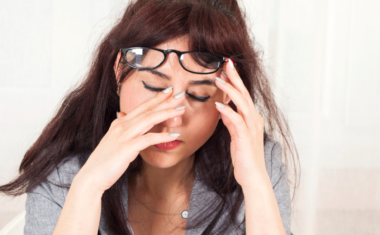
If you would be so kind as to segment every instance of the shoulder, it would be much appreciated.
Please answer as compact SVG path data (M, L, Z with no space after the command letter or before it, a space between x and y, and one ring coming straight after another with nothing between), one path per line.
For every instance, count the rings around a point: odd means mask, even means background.
M31 190L27 190L27 196L25 204L25 219L24 234L52 234L60 215L69 189L72 181L75 176L81 168L84 156L80 155L70 155L56 166L54 166L53 171L35 187Z
M68 192L70 186L75 176L79 171L83 165L83 161L86 156L82 154L77 154L75 155L71 155L69 156L59 163L47 177L35 187L27 192L30 196L34 195L38 195L56 203L57 204L62 207Z
M71 184L71 183L84 164L88 156L88 154L75 154L77 155L72 155L62 161L56 168L56 172L58 176L61 183L64 184Z
M52 182L64 184L71 184L71 183L76 175L80 170L84 164L87 155L85 154L73 154L71 155L70 155L59 163L55 168L51 174L47 177L47 180L51 180Z

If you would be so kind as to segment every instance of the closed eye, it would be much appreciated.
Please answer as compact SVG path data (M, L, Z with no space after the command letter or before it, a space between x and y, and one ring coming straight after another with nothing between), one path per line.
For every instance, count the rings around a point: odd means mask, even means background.
M192 99L200 102L204 102L208 100L211 97L209 96L205 97L201 97L195 96L191 94L186 92L187 95ZM142 81L144 85L145 88L152 91L157 92L159 92L165 89L166 88L159 88L153 87L147 84L143 81Z

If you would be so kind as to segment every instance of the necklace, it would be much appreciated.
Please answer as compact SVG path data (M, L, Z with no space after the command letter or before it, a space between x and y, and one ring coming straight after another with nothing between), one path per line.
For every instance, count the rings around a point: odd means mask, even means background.
M136 200L142 205L146 208L151 211L153 211L148 208L147 207L147 206L139 200L139 198L134 190L131 190L131 187L130 189L129 187L130 191L129 189L130 193L132 191L132 192L134 195L134 199ZM183 219L187 219L188 217L188 210L184 210L181 212L181 216ZM175 215L174 213L173 215Z

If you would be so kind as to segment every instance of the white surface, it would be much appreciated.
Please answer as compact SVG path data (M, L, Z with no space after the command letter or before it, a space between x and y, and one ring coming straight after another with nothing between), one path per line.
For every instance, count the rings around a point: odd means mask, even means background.
M10 221L4 228L0 230L0 235L23 235L24 233L25 217L26 211L22 211L22 212L18 214L15 218Z
M380 16L377 12L380 8L380 1L374 0L243 0L250 19L252 30L264 51L265 61L274 84L278 103L288 117L299 152L302 168L302 177L292 222L292 231L296 235L380 234L380 134L379 130L380 106ZM59 1L55 0L25 1L0 1L0 66L2 73L0 81L0 185L16 176L18 166L25 152L36 139L52 115L64 94L82 78L88 68L89 57L100 37L125 7L126 1L107 0L99 1ZM0 196L0 229L22 210L25 197L10 200Z

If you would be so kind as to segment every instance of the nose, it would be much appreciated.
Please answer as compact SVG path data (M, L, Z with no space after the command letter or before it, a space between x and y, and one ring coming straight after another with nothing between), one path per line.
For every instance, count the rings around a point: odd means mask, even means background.
M161 123L167 127L172 128L177 127L182 125L182 119L186 112L186 105L182 102L176 107L185 106L185 113L176 117L170 118L166 120L163 122ZM186 94L181 95L183 96Z
M182 116L184 115L168 119L163 122L164 125L171 128L179 126L182 124Z
M170 66L174 72L173 74L175 74L179 77L184 77L188 76L188 75L186 71L182 69L181 65L179 63L179 59L176 53L177 52L171 51L169 49L166 60L164 63L169 63ZM165 120L162 124L170 128L177 127L182 125L182 119L185 114L183 114L183 115L172 118ZM179 91L185 91L185 87L179 87L173 86L173 95L179 93ZM186 104L182 103L177 106L180 106L184 105ZM186 114L186 109L185 112Z

